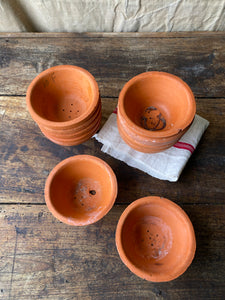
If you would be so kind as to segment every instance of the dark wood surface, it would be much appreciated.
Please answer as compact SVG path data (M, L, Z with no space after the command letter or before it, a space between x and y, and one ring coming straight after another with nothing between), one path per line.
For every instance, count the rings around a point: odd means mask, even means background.
M225 178L224 174L225 150L224 128L225 124L225 33L131 33L117 34L113 33L65 34L30 33L0 34L0 208L0 299L172 299L224 299L225 289ZM196 97L198 114L209 120L210 124L184 170L178 182L161 181L129 166L101 152L101 144L92 138L81 145L72 147L64 147L56 145L46 139L31 118L27 110L25 100L26 90L31 80L40 72L49 67L61 64L78 65L87 69L94 75L98 83L102 97L103 113L102 126L116 106L118 95L122 87L131 77L148 70L156 70L169 72L179 76L189 84ZM195 229L197 242L197 250L193 263L181 277L169 283L151 283L141 279L130 272L121 261L117 253L114 240L116 225L121 214L127 205L136 199L149 195L158 195L171 199L182 207L190 217ZM43 191L46 178L53 167L62 160L75 154L91 154L101 158L111 165L118 179L119 193L115 204L109 214L95 224L80 228L69 226L57 221L48 210L45 204Z

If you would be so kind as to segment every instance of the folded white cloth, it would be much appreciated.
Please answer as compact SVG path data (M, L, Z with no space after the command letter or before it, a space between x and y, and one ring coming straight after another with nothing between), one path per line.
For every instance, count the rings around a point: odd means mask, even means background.
M189 129L174 146L164 151L158 153L148 154L139 152L133 149L124 142L120 136L117 128L116 113L112 113L109 118L100 131L94 137L103 144L101 150L115 158L123 161L130 166L134 167L143 171L154 177L158 178L162 180L167 180L173 182L177 181L188 160L195 149L202 135L210 123L205 119L197 115L196 114L192 124Z

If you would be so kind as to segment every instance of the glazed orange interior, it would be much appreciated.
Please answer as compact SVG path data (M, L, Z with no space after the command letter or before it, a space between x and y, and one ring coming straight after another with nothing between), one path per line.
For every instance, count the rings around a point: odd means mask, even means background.
M190 245L192 241L192 237L185 218L180 215L175 214L173 210L154 204L148 204L138 207L129 213L124 222L121 236L122 246L127 257L134 266L139 269L150 274L154 277L162 274L166 274L172 277L176 274L178 268L182 264Z
M88 76L78 69L72 68L58 69L56 68L39 78L31 93L31 105L36 113L43 118L50 121L63 122L72 120L82 115L88 108L91 104L94 96L93 87Z
M193 100L189 93L191 92L185 83L180 80L174 79L174 76L162 75L164 73L158 73L161 75L156 75L153 71L153 75L149 76L148 73L146 75L136 79L127 89L124 96L124 111L129 119L138 126L148 130L154 131L159 130L164 131L169 129L175 125L177 129L182 128L182 125L185 119L190 113L190 104Z
M104 208L108 206L112 198L114 191L112 191L112 183L108 171L101 165L94 161L88 160L89 161L83 160L71 162L58 170L53 179L50 186L50 199L56 211L65 217L78 220L85 222L93 218L98 216Z

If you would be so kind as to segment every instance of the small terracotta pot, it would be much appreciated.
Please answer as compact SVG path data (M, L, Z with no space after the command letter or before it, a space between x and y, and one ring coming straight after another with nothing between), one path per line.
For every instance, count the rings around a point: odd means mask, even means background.
M136 76L126 83L119 96L118 105L118 112L117 117L118 129L125 142L137 151L152 153L164 150L174 145L177 141L187 130L193 121L196 111L196 105L193 93L187 84L175 75L163 72L146 72Z
M140 152L149 153L156 153L164 150L174 145L174 140L171 140L171 138L157 139L155 139L152 141L148 139L144 139L143 138L141 142L138 142L139 138L138 136L133 137L132 138L133 134L128 134L129 131L127 127L123 128L122 124L120 122L118 116L117 121L117 125L120 135L125 142L131 147L136 150ZM186 129L177 136L176 135L176 140L180 138L188 129L190 127L189 125Z
M28 88L26 98L28 109L32 117L46 137L52 136L55 143L62 144L62 139L66 141L64 145L76 145L77 143L72 144L72 137L76 135L76 137L83 136L82 140L84 140L84 130L91 131L94 127L98 129L95 125L100 122L101 116L101 100L97 83L92 75L86 70L77 66L63 65L59 65L46 70L39 74L31 83Z
M82 134L80 133L78 137L76 134L73 136L72 135L68 137L65 135L57 136L49 134L49 133L40 127L40 128L42 132L48 139L57 144L64 146L71 146L78 145L86 141L92 137L96 132L100 128L101 120L99 120L98 123L94 124L94 126L90 128L88 128L87 132L86 132Z
M51 212L56 218L65 223L70 225L81 226L91 224L98 221L107 214L114 204L117 194L117 182L115 174L109 165L102 160L96 157L88 155L78 155L66 159L59 163L50 173L46 181L45 190L45 200L48 207Z
M142 278L154 282L158 282L171 281L184 273L193 260L196 248L196 242L194 230L191 222L186 213L180 207L170 200L159 197L153 196L139 199L135 201L125 209L119 220L116 231L116 244L118 252L122 261L133 273Z
M47 132L51 135L57 136L60 137L68 136L72 136L76 135L78 136L82 134L86 131L87 131L91 130L89 129L95 126L94 125L100 121L101 121L102 112L101 111L101 105L99 105L98 109L95 113L95 114L90 117L85 123L78 126L76 126L76 130L75 132L74 128L70 128L61 130L58 130L52 129L48 127L44 127L40 125L39 124L40 129Z

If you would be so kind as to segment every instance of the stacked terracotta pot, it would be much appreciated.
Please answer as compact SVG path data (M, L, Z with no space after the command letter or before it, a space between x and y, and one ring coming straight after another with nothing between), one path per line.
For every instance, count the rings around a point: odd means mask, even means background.
M127 144L134 149L141 152L152 153L162 151L174 145L187 130L190 126L194 118L196 110L196 105L194 96L191 90L187 84L179 78L169 73L155 71L143 73L133 78L125 84L119 96L118 107L118 115L117 122L120 135Z
M69 146L80 144L92 137L100 127L101 117L101 102L97 83L92 75L86 70L77 66L65 65L62 65L53 67L42 72L33 80L28 88L26 100L29 111L32 117L37 124L44 135L50 140L60 145Z

